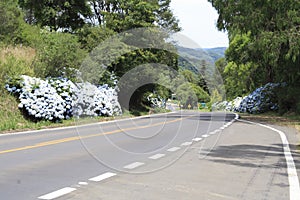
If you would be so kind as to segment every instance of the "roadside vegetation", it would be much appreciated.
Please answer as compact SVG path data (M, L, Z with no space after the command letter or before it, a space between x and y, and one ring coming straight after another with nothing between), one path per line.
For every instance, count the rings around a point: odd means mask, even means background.
M114 35L130 29L155 27L167 29L172 32L177 32L181 30L178 21L174 16L170 8L170 0L141 1L137 0L130 0L102 1L98 0L60 1L54 1L50 3L46 0L37 1L29 0L8 0L0 2L0 88L1 95L0 112L0 131L35 129L46 127L70 125L74 124L74 119L64 120L60 114L60 120L53 120L52 116L46 118L51 120L40 119L40 113L32 109L32 105L20 104L20 99L24 99L24 93L20 93L23 83L19 76L24 75L44 81L53 78L65 79L75 81L80 65L90 52L98 46L101 42ZM103 78L92 83L96 86L106 84L111 85L111 76L119 78L132 68L146 63L159 63L171 67L182 74L182 80L177 80L179 85L185 83L184 78L190 78L190 84L179 87L178 93L182 101L188 101L185 96L186 87L191 87L200 99L210 100L205 90L203 82L199 81L200 76L191 74L178 64L178 56L161 50L153 49L141 49L121 56L114 63L105 63L105 58L98 58L106 68ZM122 117L137 116L152 113L158 113L168 111L163 107L153 107L147 99L150 93L155 93L156 97L165 100L171 96L171 91L159 85L149 84L136 91L131 99L129 112L124 109ZM33 96L42 89L39 84L30 86ZM166 36L161 35L156 42L162 43ZM105 115L95 118L99 120L111 119ZM114 48L127 48L126 43L120 43L120 46ZM40 102L40 94L35 97L30 97ZM8 82L10 93L4 87ZM169 45L166 41L164 45ZM185 102L186 107L189 104Z
M173 80L176 86L174 91L158 84L147 84L137 89L130 100L130 106L127 110L123 108L123 116L137 116L152 113L166 112L164 105L174 92L183 109L191 107L197 107L199 102L206 103L208 109L212 108L212 102L225 100L221 93L224 88L227 92L226 97L229 102L237 97L245 97L257 89L269 83L284 85L278 89L272 101L275 106L274 113L266 114L271 116L275 115L294 116L291 122L299 120L300 108L300 39L299 35L300 5L293 0L278 0L261 2L244 0L238 1L208 0L216 8L220 15L217 24L218 29L229 32L230 47L226 50L225 58L219 59L216 63L216 67L223 77L224 85L220 86L219 90L209 91L207 80L214 72L209 70L211 63L204 60L197 66L193 66L173 53L153 48L135 50L121 56L112 63L106 63L108 58L97 58L98 63L105 66L104 76L100 79L94 80L91 84L97 87L106 84L113 85L112 80L117 80L136 66L151 63L159 63L170 67L179 73L181 77ZM147 28L154 27L163 28L175 33L181 30L178 19L174 16L170 7L171 0L155 0L151 1L129 0L115 0L111 1L93 0L64 1L56 0L50 2L47 0L8 0L0 2L0 127L0 131L15 130L36 129L51 126L74 125L74 119L56 121L58 124L43 119L37 121L27 117L20 108L20 102L17 95L9 92L4 88L7 81L11 83L19 81L21 74L45 80L51 78L62 78L76 82L79 67L92 50L96 48L101 42L114 35L135 28ZM169 47L166 35L159 35L154 42ZM129 46L124 42L120 42L114 49L125 49ZM104 118L105 114L96 118L101 121L111 118ZM148 76L155 76L154 72L148 71ZM184 49L194 55L195 50ZM161 104L150 99L161 99ZM110 46L101 46L102 50ZM162 81L168 78L160 77ZM220 56L215 54L214 59Z
M225 1L223 0L209 0L220 15L217 24L218 30L227 31L229 35L230 44L225 57L217 61L216 65L223 77L228 99L231 100L237 97L243 97L249 94L257 88L264 86L268 83L272 83L284 85L284 87L279 87L277 91L275 100L278 105L277 112L282 115L287 113L296 115L300 115L300 39L299 35L300 17L300 3L293 0L254 1L242 0Z

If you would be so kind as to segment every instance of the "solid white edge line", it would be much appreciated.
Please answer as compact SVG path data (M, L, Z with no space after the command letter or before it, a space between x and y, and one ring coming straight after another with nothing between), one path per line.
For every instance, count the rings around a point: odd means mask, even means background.
M238 120L239 119L239 115L235 113L235 117L234 120L231 121Z
M115 173L108 172L106 173L105 173L95 177L89 179L89 181L99 182L112 177L116 175Z
M206 134L201 136L204 138L206 138L210 136Z
M167 150L169 152L174 152L180 150L180 147L173 147Z
M185 142L180 145L182 146L187 146L192 145L192 142Z
M154 160L159 159L165 156L165 154L158 154L154 155L150 157L149 158L149 159L153 159Z
M141 166L145 164L146 163L139 162L136 162L129 164L123 167L123 168L128 169L134 169Z
M285 134L285 133L279 130L269 126L244 120L239 120L237 121L245 122L258 125L271 130L278 133L281 139L283 145L283 149L286 161L289 184L290 200L299 200L300 198L300 189L299 180L293 157L291 152L290 150L289 143Z
M66 188L63 188L59 190L52 192L42 196L38 197L38 199L47 200L51 200L62 196L72 192L76 190L75 188L68 187L64 187Z

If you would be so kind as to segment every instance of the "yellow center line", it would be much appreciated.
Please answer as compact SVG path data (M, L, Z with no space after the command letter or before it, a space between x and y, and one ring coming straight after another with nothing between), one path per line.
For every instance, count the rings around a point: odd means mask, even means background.
M78 136L66 138L39 143L35 144L36 145L27 146L11 149L0 151L0 154L4 154L9 153L26 150L42 147L54 145L68 142L95 137L112 134L119 133L125 131L135 130L153 127L160 125L172 123L193 117L195 115L191 115L193 116L190 116L173 120L165 122L162 122L156 123L152 125L147 125L138 127L134 127L116 130L102 133L93 134L85 136Z

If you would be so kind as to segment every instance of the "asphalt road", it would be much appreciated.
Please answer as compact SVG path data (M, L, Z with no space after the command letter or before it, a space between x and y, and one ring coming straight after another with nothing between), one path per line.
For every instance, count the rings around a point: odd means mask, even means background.
M290 129L283 127L269 127L242 121L237 121L223 130L215 134L209 134L209 136L198 142L193 143L178 160L178 155L182 154L182 149L170 154L153 162L148 161L146 165L140 167L140 169L149 170L155 168L165 160L177 160L173 164L152 173L135 174L131 173L118 173L114 176L98 182L88 182L88 185L77 187L77 190L58 199L61 200L80 200L84 199L103 200L117 200L140 199L146 200L161 199L171 200L176 199L193 200L197 199L204 200L300 200L299 179L297 175L300 164L299 160L300 156L298 147L299 141L298 134L294 129Z
M203 140L213 134L217 135L219 129L225 129L234 118L235 114L186 112L177 112L166 114L119 121L67 128L15 134L0 135L0 200L17 200L70 198L70 194L88 186L92 182L100 182L111 177L132 174L154 174L167 169L183 157L193 143ZM83 198L78 196L78 199L98 199L95 197Z

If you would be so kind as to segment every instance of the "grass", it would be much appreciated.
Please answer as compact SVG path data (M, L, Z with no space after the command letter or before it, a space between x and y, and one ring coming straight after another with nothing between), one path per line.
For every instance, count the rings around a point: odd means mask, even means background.
M23 131L38 130L48 128L63 127L81 125L92 123L109 121L114 120L120 119L124 119L137 116L148 115L149 112L134 111L134 112L125 111L121 116L109 117L102 117L104 116L96 117L87 117L85 118L64 120L60 122L55 123L48 121L43 121L35 122L25 119L18 108L18 100L7 92L5 90L0 97L0 134ZM163 113L168 111L164 109L160 109L151 114L158 113Z
M6 60L9 55L12 55L17 58L23 60L28 63L31 63L34 59L36 55L36 50L30 47L11 46L10 46L5 46L7 47L2 47L0 50L0 60Z
M273 124L275 125L286 126L294 128L298 130L299 133L300 131L300 115L297 115L292 113L281 116L279 114L272 112L267 112L269 113L259 114L247 114L243 113L239 114L242 120L243 119L257 122L264 123Z

